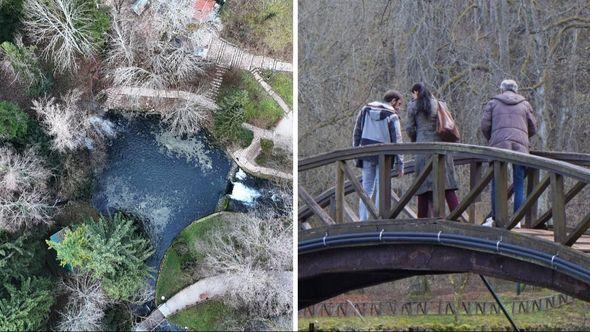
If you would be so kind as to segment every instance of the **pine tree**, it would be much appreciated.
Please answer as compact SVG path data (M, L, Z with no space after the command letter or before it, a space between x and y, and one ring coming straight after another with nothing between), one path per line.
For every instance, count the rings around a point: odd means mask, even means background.
M0 287L0 330L5 331L20 331L41 330L43 324L47 319L49 315L50 309L55 300L52 294L53 286L49 279L38 277L31 277L23 280L18 286L10 284L5 284L4 287Z
M132 220L125 218L120 212L111 220L101 217L97 222L90 220L66 232L63 242L59 243L48 241L49 246L57 251L57 257L62 265L69 264L80 271L89 273L96 279L101 281L106 294L114 300L124 300L133 297L141 288L145 280L149 276L150 270L145 262L154 253L148 241L137 232Z

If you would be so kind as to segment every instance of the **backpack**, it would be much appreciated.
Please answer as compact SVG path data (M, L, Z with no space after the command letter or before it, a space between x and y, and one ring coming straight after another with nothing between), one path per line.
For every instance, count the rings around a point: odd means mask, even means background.
M460 135L459 130L453 117L444 101L437 101L438 105L437 112L437 123L436 132L440 137L442 141L447 142L456 142L460 141Z

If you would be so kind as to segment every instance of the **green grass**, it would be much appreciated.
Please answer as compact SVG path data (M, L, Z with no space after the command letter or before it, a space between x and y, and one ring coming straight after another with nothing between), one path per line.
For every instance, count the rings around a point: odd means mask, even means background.
M455 323L455 318L451 315L390 316L376 317L365 317L366 323L357 317L342 317L330 318L326 317L308 318L299 318L299 330L307 330L310 323L314 323L315 328L323 330L404 330L445 331L478 331L482 330L493 331L511 331L510 324L503 315L470 316L461 315L459 323ZM576 330L590 330L590 303L576 301L572 304L563 306L557 309L535 313L514 315L514 319L519 328L529 330L561 330L565 329Z
M196 243L200 241L204 234L215 227L216 224L223 222L223 213L217 213L196 221L191 224L182 231L174 241L167 251L162 262L156 288L156 302L162 302L161 297L163 296L168 299L179 291L199 280L191 273L190 269L182 268L188 264L198 264L203 257L201 253L196 251Z
M293 79L291 73L281 72L275 72L270 70L266 70L261 74L265 80L280 97L292 108L293 106Z
M192 307L174 315L170 319L173 323L182 328L187 327L192 331L207 331L224 330L227 317L234 315L234 311L219 301L212 300Z
M161 304L181 290L199 280L198 273L194 272L203 258L203 254L197 251L197 243L203 240L204 236L218 225L229 222L232 214L227 212L219 212L195 221L183 230L174 241L167 251L162 262L156 288L156 304ZM220 301L207 301L183 311L171 317L170 321L181 327L187 327L191 330L219 330L223 329L222 323L235 312ZM163 295L165 299L161 300Z
M283 116L283 111L275 101L266 92L255 79L253 75L247 71L235 69L227 72L224 78L224 83L218 97L218 101L224 100L223 98L232 94L237 90L244 90L248 92L248 97L244 105L244 114L245 122L252 124L259 127L268 129L274 126Z

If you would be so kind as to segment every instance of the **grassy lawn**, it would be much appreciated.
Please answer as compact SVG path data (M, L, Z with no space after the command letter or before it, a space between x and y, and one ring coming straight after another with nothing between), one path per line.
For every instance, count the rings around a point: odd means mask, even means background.
M232 309L226 306L221 301L208 301L208 302L197 305L173 315L169 320L181 328L187 327L192 331L211 331L226 329L227 317L234 314Z
M227 39L245 48L254 52L291 61L292 49L292 35L293 1L289 0L278 0L274 1L256 0L233 0L226 2L221 11L221 19L225 27L222 31L222 37Z
M277 72L269 70L265 70L262 72L262 76L264 79L281 98L292 108L293 106L293 79L291 73L283 72Z
M167 251L161 265L156 288L156 301L158 305L164 302L179 291L199 280L198 266L203 257L197 250L196 244L201 241L206 233L221 223L227 223L230 219L231 213L220 212L195 221L181 232ZM209 301L190 308L171 317L170 321L181 327L187 327L191 330L218 330L224 327L220 325L233 311L218 301ZM166 300L161 300L163 295Z
M461 315L459 322L455 323L455 316L447 315L393 316L373 317L365 317L366 323L357 317L338 317L332 318L324 317L299 319L299 328L303 331L308 330L310 323L314 323L316 329L325 330L393 330L448 331L512 331L510 325L506 318L501 315L469 316ZM590 330L590 304L582 301L576 301L572 304L563 306L557 309L535 313L514 315L513 318L520 329L543 331L550 330Z
M247 101L244 105L244 118L246 122L262 128L271 128L283 117L283 111L279 106L264 90L255 79L252 74L247 71L234 69L229 71L225 74L224 81L222 88L218 97L218 102L227 96L238 90L242 90L247 91L248 95Z
M156 299L158 304L162 302L161 297L169 298L184 288L201 279L195 272L195 268L203 257L200 252L196 252L196 243L200 241L204 234L215 227L216 224L224 222L224 213L215 213L192 223L181 232L167 251L162 262L156 288Z

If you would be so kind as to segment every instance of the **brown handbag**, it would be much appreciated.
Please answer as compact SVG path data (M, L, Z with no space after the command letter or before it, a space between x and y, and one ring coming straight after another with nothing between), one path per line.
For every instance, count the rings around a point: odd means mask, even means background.
M437 101L438 105L437 114L437 125L436 132L440 137L442 141L449 142L456 142L460 141L460 134L458 128L454 119L450 112L448 111L448 107L444 101Z

